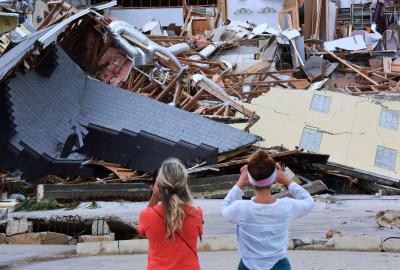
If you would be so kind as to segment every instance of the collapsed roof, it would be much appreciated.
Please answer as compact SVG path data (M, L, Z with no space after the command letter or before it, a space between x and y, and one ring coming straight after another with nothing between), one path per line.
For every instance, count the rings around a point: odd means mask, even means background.
M256 137L247 133L142 96L124 90L88 77L82 71L59 46L47 55L36 69L29 71L20 71L6 83L1 84L0 112L2 121L2 134L0 144L0 167L10 171L21 171L25 179L34 180L47 174L68 175L79 173L82 162L91 158L122 164L128 167L147 172L153 172L165 158L172 156L180 158L190 165L205 160L211 163L216 162L217 155L256 142ZM0 62L19 51L21 46L27 46L22 43L0 58Z

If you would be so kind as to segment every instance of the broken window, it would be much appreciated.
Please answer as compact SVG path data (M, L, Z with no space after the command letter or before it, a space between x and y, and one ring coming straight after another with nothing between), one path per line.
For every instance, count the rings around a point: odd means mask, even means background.
M386 109L382 109L380 114L380 118L379 125L380 127L388 129L397 130L398 128L400 113L400 111Z
M380 146L377 146L375 161L375 162L374 166L385 169L393 171L395 171L396 161L397 151L395 150Z
M310 110L318 112L327 113L329 112L331 103L331 97L319 95L315 94L312 99Z
M322 132L320 131L307 128L304 128L302 136L300 142L300 148L302 148L309 151L315 152L319 152L321 142L322 138Z

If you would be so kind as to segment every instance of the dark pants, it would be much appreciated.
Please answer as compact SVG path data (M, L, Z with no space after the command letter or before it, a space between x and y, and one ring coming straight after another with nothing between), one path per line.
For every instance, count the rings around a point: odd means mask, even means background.
M271 269L272 270L291 270L291 266L289 260L285 257L276 263ZM249 270L244 264L242 260L241 259L238 268L238 270Z

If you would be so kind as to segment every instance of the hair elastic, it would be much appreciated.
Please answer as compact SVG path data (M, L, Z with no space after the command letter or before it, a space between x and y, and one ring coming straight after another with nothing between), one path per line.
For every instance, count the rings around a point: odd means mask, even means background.
M271 185L275 182L277 173L276 172L276 168L273 173L267 178L260 180L256 181L251 175L249 171L248 174L248 176L250 184L257 187L267 187Z

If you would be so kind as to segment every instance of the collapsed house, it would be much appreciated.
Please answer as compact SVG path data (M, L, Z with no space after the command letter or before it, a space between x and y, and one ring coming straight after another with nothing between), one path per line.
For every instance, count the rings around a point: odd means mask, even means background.
M400 104L398 96L391 94L360 96L349 95L341 92L300 90L294 92L289 90L274 88L265 95L254 99L248 108L257 112L261 119L249 130L254 134L262 136L268 135L268 139L259 144L265 147L282 144L291 149L296 147L318 153L329 153L331 161L385 176L397 181L399 175L396 169L400 167L400 160L396 157L400 148L399 140L400 134L399 130Z
M205 161L211 164L216 162L218 154L222 154L253 143L257 140L255 136L153 100L126 91L86 76L83 72L60 47L51 45L49 41L57 37L57 32L68 23L63 21L62 25L56 25L29 36L1 57L0 62L2 76L10 73L21 60L27 57L34 44L40 44L47 49L45 54L39 54L39 63L31 70L16 71L1 83L2 103L2 134L0 162L2 169L20 174L25 179L33 181L48 174L69 176L90 174L90 169L82 166L86 161L93 159L122 164L129 168L151 173L161 164L162 160L172 156L182 159L190 166Z
M189 168L188 184L194 198L224 198L239 177L240 169L255 151L262 149L282 165L287 175L313 195L322 193L400 195L399 166L399 84L398 53L400 46L394 27L379 23L379 18L387 18L391 7L359 5L354 1L333 2L326 0L283 1L259 0L115 1L111 2L91 1L92 7L82 0L24 2L8 0L0 5L0 52L0 206L25 212L13 214L14 221L8 220L7 211L0 209L0 232L6 232L8 243L50 244L127 239L134 237L137 228L131 223L109 215L121 202L112 204L101 213L91 210L99 207L97 200L115 200L144 201L150 198L154 183L154 173L164 159L171 156L181 158ZM82 201L93 201L81 204L75 214L61 210L51 217L47 211L28 214L24 211L76 208ZM275 183L270 190L278 198L290 196L289 191ZM253 188L245 188L243 197L249 199L255 194ZM381 220L392 213L380 212Z
M0 45L4 67L1 71L3 82L1 114L6 124L2 126L2 145L8 149L7 155L23 157L32 164L46 169L36 175L28 176L29 163L23 168L18 168L19 158L5 164L8 171L23 171L26 177L33 179L44 173L65 176L76 170L83 176L92 174L94 168L103 167L120 179L146 179L165 157L172 155L182 158L190 165L211 175L210 164L217 163L218 174L232 174L238 167L223 166L230 162L245 164L258 137L211 122L202 122L207 118L234 125L257 134L266 139L262 146L283 145L292 149L297 146L313 153L303 153L312 156L318 152L331 154L326 146L319 148L319 140L307 139L301 140L299 136L281 136L277 141L275 132L263 127L273 125L279 117L274 117L276 112L266 115L261 107L273 101L285 103L279 96L277 88L289 90L284 94L296 96L298 89L317 94L315 90L323 88L341 92L348 97L384 93L397 94L400 73L396 71L396 61L388 61L396 58L396 51L387 47L380 26L369 29L362 25L353 30L348 23L356 25L354 17L343 17L347 3L338 4L324 1L287 1L271 6L269 1L253 1L245 7L240 7L247 1L155 1L112 2L88 7L77 2L79 9L64 2L48 3L37 1L33 13L38 18L32 29L27 20L14 30L2 36ZM14 102L13 95L20 95L24 84L29 84L57 104L62 96L66 101L47 109L53 111L60 107L69 115L61 119L58 112L41 116L44 124L48 120L65 123L62 130L59 126L51 127L58 134L46 135L46 143L38 143L43 136L40 132L31 135L33 129L45 129L50 127L29 125L18 119L20 111L30 115L31 111ZM395 165L377 166L349 162L345 159L337 159L337 154L333 151L333 161L373 173L388 187L387 177L396 181L397 154L389 153ZM314 176L306 172L315 165L324 166L330 162L322 159L318 162L305 162L300 170L292 169L306 179L317 180L335 174L313 170ZM154 18L165 5L178 13L179 21ZM397 144L388 145L375 140L372 144L397 151ZM145 21L130 21L129 15L141 12ZM33 159L28 155L36 151L48 160ZM308 127L305 136L318 131L318 127ZM317 101L317 110L324 110L325 103ZM354 178L339 177L335 175L333 182ZM73 83L61 74L78 78ZM65 96L64 92L75 93L77 97ZM300 104L295 99L289 110ZM376 192L380 187L371 187L368 192ZM395 105L389 114L396 117ZM351 13L355 14L356 7L351 4ZM282 129L281 123L276 123L276 130ZM294 159L298 156L298 152L289 154ZM296 122L296 126L304 128L303 123ZM26 127L21 134L18 125ZM31 108L44 108L34 103ZM25 96L33 102L37 97ZM289 167L297 167L294 161Z

